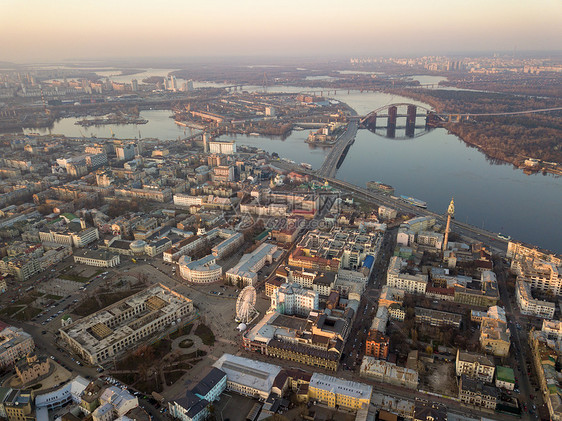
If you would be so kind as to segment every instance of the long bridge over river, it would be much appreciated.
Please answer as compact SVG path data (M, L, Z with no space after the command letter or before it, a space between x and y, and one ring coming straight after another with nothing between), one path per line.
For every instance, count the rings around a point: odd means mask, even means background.
M558 107L506 112L478 113L439 113L424 106L408 103L396 103L380 107L363 116L352 115L346 130L337 140L322 166L318 169L317 174L324 177L334 177L346 154L354 140L358 129L362 126L372 131L385 127L387 137L395 137L396 129L405 128L407 137L415 137L415 129L434 126L447 122L457 122L475 117L496 116L513 116L557 111L561 111L562 107ZM399 118L406 118L405 126L397 126ZM419 119L423 119L424 124L420 125ZM406 112L398 112L404 108Z

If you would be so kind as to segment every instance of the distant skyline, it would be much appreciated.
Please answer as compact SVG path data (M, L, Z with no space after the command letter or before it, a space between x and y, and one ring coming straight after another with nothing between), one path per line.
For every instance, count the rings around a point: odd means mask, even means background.
M357 1L308 0L276 2L249 0L182 1L82 0L47 2L43 0L5 0L0 3L0 36L3 41L0 51L0 60L19 63L43 61L156 57L293 56L419 55L475 51L489 52L502 51L560 51L562 47L562 0L481 0L463 1L439 0Z

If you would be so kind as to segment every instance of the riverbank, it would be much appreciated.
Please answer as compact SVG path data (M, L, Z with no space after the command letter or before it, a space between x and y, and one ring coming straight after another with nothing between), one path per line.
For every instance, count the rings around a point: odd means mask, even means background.
M512 116L491 116L473 117L469 120L456 123L444 123L443 127L469 145L477 148L489 158L511 164L518 168L547 172L557 175L562 174L562 146L559 141L562 137L562 112L554 112L547 114L535 114ZM471 113L510 112L531 109L558 107L562 104L561 100L549 98L527 98L515 95L480 92L433 90L423 90L399 89L391 92L430 104L436 111L444 113ZM529 157L540 161L531 167L524 163Z
M554 174L552 175L562 176L562 165L558 163L554 162L540 160L529 165L524 164L527 159L532 157L519 154L517 155L506 155L506 151L502 148L490 144L486 145L481 144L480 139L486 135L481 132L486 130L482 127L478 129L473 125L481 123L447 123L442 126L447 129L449 133L454 134L467 144L478 149L489 158L501 161L510 164L524 171L540 172Z

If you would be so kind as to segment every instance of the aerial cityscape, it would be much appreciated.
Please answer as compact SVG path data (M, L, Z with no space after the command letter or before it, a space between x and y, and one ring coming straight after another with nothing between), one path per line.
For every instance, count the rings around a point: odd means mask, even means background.
M15 421L262 421L397 421L562 420L562 3L550 0L535 4L505 0L461 2L329 2L195 2L109 1L48 3L32 0L0 4L0 33L5 42L0 52L0 420Z

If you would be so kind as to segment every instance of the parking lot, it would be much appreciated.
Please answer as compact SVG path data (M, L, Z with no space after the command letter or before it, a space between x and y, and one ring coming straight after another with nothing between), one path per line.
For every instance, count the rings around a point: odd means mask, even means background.
M88 296L89 292L93 290L105 282L106 278L112 275L106 270L105 272L99 273L83 283L83 285L72 291L68 288L61 288L60 293L61 298L55 301L46 308L40 313L32 319L32 321L43 326L44 326L56 321L50 328L55 330L61 327L60 318L66 314L70 313L73 306ZM54 279L51 283L56 282Z

